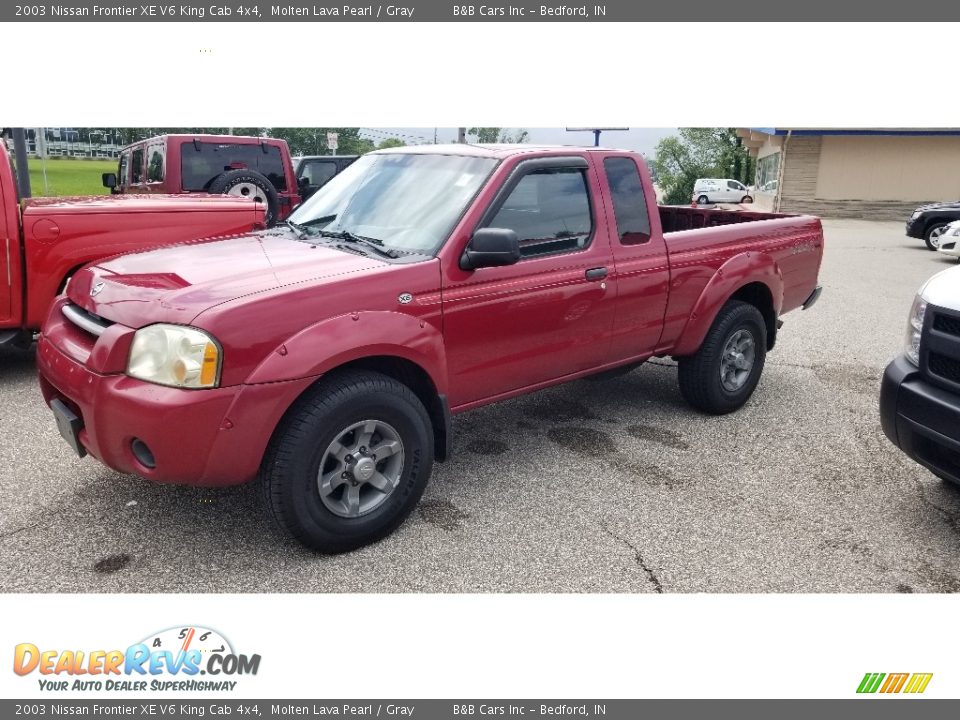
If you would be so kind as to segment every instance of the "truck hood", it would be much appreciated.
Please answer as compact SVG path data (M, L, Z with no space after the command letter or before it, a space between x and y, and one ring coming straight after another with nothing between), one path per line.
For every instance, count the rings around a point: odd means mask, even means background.
M68 295L72 302L103 318L135 328L156 322L189 323L204 310L236 298L285 286L305 283L382 268L383 261L330 247L298 241L291 231L274 229L219 240L180 244L146 252L124 255L86 267L75 275L68 285Z
M932 305L960 312L960 267L954 267L940 272L930 278L918 292Z
M921 206L916 209L917 212L921 211L938 210L960 210L960 202L940 202Z

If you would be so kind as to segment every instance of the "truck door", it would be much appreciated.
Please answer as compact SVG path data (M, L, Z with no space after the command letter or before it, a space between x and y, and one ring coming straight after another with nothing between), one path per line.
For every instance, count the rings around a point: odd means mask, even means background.
M608 230L595 174L583 157L554 157L521 161L511 172L477 227L511 228L519 236L522 259L514 265L465 271L453 267L443 288L444 331L451 391L451 407L470 403L602 365L608 357L616 291Z
M600 174L605 196L609 198L614 212L608 214L616 274L618 299L612 338L611 359L624 361L650 355L658 345L663 327L670 280L669 266L664 239L661 232L654 233L650 218L652 214L658 212L654 199L646 197L640 168L634 156L604 156Z

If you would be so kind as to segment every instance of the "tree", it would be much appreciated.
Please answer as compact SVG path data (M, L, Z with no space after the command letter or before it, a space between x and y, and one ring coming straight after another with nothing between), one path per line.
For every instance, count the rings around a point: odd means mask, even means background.
M379 143L376 147L378 149L382 149L398 147L404 147L407 145L404 141L397 138L386 138Z
M467 136L476 138L475 143L508 143L510 144L527 142L529 138L528 130L516 128L512 133L510 129L492 127L479 128L475 127L467 129Z
M691 201L694 184L697 178L712 177L731 178L746 184L752 181L754 163L733 128L681 128L678 136L670 136L657 143L655 159L650 163L651 169L658 179L658 184L664 194L664 202L668 204L685 204Z

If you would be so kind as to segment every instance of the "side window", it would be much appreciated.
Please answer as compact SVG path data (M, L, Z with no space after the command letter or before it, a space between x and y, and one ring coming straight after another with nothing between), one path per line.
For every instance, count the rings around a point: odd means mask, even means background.
M318 188L325 184L337 173L336 163L331 161L312 161L307 163L302 173L302 177L307 179L309 186Z
M624 157L612 157L604 159L604 166L611 193L614 212L620 242L624 245L644 243L650 240L650 224L644 191L636 163L633 159Z
M155 145L148 149L149 156L147 170L147 182L162 182L164 178L164 150L162 145Z
M128 176L129 160L130 154L126 152L121 154L119 162L118 173L118 182L121 187L128 185Z
M130 183L135 185L143 182L144 149L138 148L132 151L131 161Z
M584 169L557 169L551 168L530 172L518 182L488 225L492 227L513 229L519 237L522 257L529 257L573 251L585 247L589 242L593 227L588 188Z
M735 181L730 180L727 182L728 188L735 190L740 190L743 188L742 187L739 183Z

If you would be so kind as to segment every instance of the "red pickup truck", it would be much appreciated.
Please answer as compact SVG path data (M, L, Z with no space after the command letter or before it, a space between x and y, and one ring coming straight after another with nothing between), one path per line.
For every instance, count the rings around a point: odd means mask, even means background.
M392 149L363 156L320 189L281 226L241 237L124 256L80 271L51 310L39 341L38 359L42 391L66 440L81 456L88 452L115 469L158 481L223 486L261 478L268 508L281 527L306 545L327 552L344 551L381 538L399 525L421 497L434 462L449 455L451 415L540 388L666 355L678 357L680 390L694 408L719 415L741 407L754 390L785 313L814 303L823 245L821 223L813 217L658 206L642 156L600 149L454 145Z
M31 342L33 331L39 328L53 300L63 289L68 278L78 269L89 262L125 252L217 235L251 231L264 225L264 209L247 199L218 197L106 196L31 199L18 203L17 188L6 147L0 141L0 345L25 346Z

